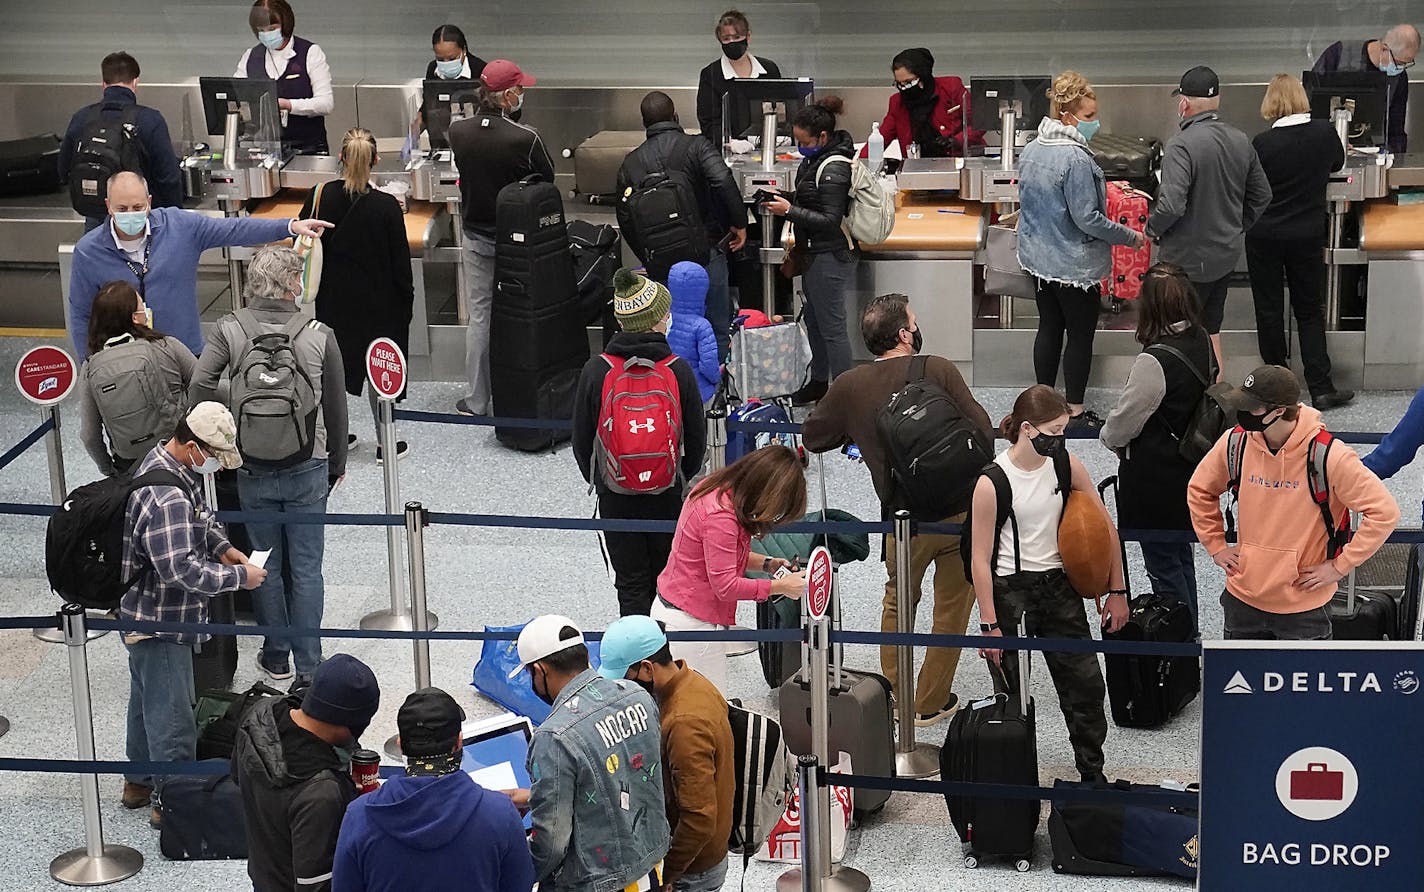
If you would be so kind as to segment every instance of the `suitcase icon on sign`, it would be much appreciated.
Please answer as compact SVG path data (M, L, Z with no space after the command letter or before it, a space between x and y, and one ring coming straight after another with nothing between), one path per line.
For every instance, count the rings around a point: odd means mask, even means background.
M1340 771L1332 771L1326 763L1309 763L1306 770L1291 771L1290 784L1290 797L1294 800L1341 801L1344 797L1344 773Z

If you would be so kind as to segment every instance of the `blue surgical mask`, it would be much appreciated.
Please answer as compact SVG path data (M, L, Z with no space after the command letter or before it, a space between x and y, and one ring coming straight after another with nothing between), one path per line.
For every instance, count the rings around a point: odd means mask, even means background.
M798 146L798 150L801 155L806 158L810 158L815 156L824 148L820 146Z
M437 75L443 79L454 79L459 77L463 73L464 65L464 59L463 57L452 60L436 60L435 70Z
M1388 77L1394 77L1403 74L1405 69L1396 62L1391 57L1391 61L1385 65L1379 66L1381 71Z
M147 210L142 211L126 211L113 213L113 217L116 227L124 234L130 236L140 235L145 229L147 221Z
M280 28L275 29L260 31L256 34L260 43L268 49L274 51L279 49L286 40Z
M1091 141L1098 132L1102 123L1098 120L1084 121L1080 120L1075 124L1076 128L1086 141Z

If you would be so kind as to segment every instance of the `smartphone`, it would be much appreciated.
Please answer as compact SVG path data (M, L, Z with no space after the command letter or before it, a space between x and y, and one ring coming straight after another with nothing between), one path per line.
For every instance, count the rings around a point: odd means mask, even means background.
M774 200L779 197L777 194L764 189L759 188L753 195L753 204L759 205Z

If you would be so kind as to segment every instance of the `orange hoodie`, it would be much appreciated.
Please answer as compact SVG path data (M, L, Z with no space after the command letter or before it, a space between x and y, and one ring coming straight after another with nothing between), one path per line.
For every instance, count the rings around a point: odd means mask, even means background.
M1240 573L1227 577L1227 589L1242 601L1265 612L1282 614L1303 612L1327 605L1337 588L1335 584L1308 591L1293 585L1304 569L1326 561L1327 533L1320 511L1311 498L1307 480L1308 444L1324 426L1319 411L1302 405L1295 429L1279 453L1271 454L1262 433L1249 433L1244 452L1237 516L1240 551ZM1358 532L1333 563L1342 574L1361 564L1379 548L1396 526L1401 512L1394 498L1347 444L1335 443L1330 450L1326 466L1332 514L1339 519L1347 509L1361 513ZM1227 547L1220 496L1228 490L1227 435L1223 436L1200 463L1189 484L1187 498L1195 533L1210 555Z

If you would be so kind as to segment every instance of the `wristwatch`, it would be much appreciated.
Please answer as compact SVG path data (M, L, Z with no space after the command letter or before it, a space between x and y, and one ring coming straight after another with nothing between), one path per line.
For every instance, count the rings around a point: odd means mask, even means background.
M1000 627L998 622L991 623L980 623L980 631L985 634L999 629Z
M772 558L768 556L764 558L762 565L762 572L767 575L772 574Z

